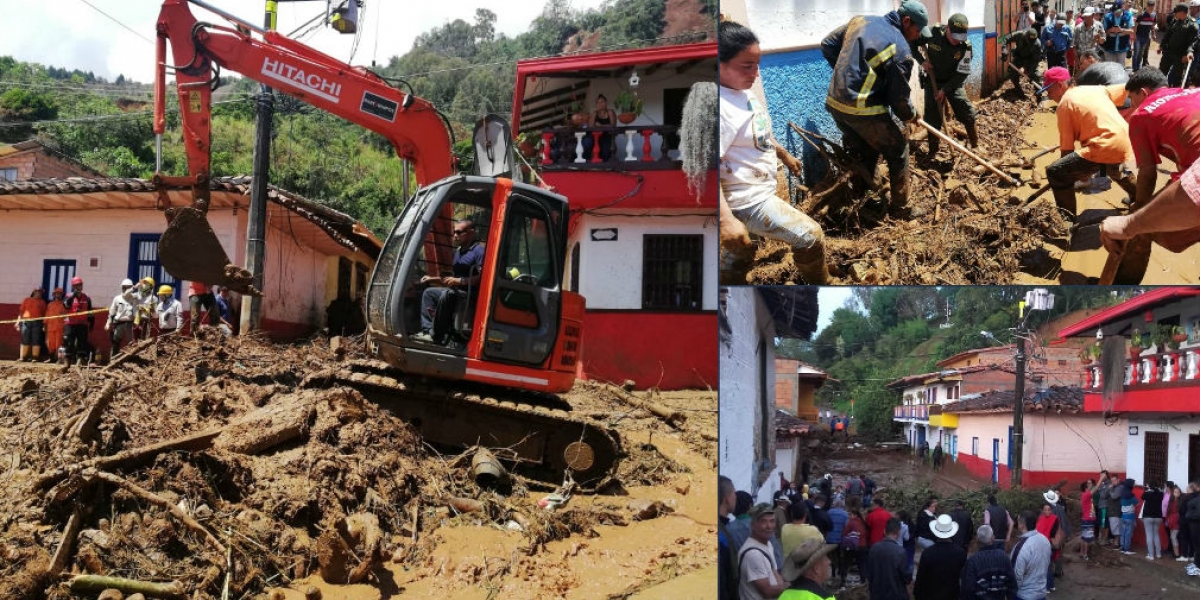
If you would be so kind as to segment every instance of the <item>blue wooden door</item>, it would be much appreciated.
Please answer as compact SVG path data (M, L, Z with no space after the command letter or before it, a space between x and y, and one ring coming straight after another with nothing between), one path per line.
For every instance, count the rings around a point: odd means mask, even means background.
M993 445L992 474L991 478L993 484L998 484L999 451L999 438L993 438Z
M174 290L174 297L179 298L181 293L177 281L167 272L163 269L158 254L158 246L160 234L136 234L131 234L130 243L130 255L128 269L128 277L135 282L147 276L152 277L156 283L156 292L159 285L171 285Z

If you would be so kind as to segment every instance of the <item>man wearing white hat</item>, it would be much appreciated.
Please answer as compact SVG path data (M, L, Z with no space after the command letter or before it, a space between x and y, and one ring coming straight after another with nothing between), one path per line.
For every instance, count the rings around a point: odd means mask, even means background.
M794 549L785 560L782 570L782 577L792 583L779 597L779 600L834 600L835 596L824 588L822 584L831 578L832 567L828 554L837 548L837 544L826 544L814 539L808 539Z
M923 551L918 568L913 591L914 597L924 600L958 600L960 591L960 575L967 560L966 551L953 541L960 530L959 524L948 514L942 514L935 520L931 521L929 526L936 539L934 545Z

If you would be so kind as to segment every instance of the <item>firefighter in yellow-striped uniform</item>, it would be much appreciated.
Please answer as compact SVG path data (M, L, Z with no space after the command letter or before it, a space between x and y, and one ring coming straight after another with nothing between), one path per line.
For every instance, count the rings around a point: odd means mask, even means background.
M904 0L898 9L883 16L856 16L826 37L822 43L822 54L834 70L826 101L826 107L842 134L844 147L855 159L857 174L870 183L877 160L881 155L888 165L892 209L902 209L907 203L909 186L908 143L901 121L912 121L918 118L911 102L909 79L913 66L909 43L921 36L929 37L928 15L924 6L915 0Z
M830 579L832 575L831 561L828 554L838 546L834 544L827 544L818 539L806 539L785 558L781 573L784 579L791 582L790 586L779 596L777 600L834 600L835 595L824 588L822 584Z

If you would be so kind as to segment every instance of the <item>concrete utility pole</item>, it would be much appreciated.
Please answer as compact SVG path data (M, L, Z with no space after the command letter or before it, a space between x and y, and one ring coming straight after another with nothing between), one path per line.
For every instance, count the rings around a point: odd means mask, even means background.
M1026 348L1025 332L1023 327L1018 327L1016 333L1017 339L1016 346L1017 350L1015 371L1016 375L1013 420L1011 483L1014 488L1022 485L1023 449L1023 405L1025 373L1027 357Z
M263 266L265 258L265 226L266 208L269 179L271 130L274 108L274 98L271 88L264 84L260 84L260 92L256 98L256 134L254 146L250 205L248 213L246 269L252 274L254 287L263 291ZM259 328L261 317L261 297L246 294L242 298L242 309L240 319L240 331L243 336ZM270 32L276 29L277 4L276 0L266 0L264 28Z

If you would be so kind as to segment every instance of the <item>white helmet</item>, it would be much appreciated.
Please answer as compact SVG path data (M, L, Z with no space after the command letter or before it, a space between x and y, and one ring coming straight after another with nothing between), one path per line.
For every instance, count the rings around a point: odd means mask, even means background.
M124 278L121 283L121 287L132 287L133 283L131 279L127 278Z

